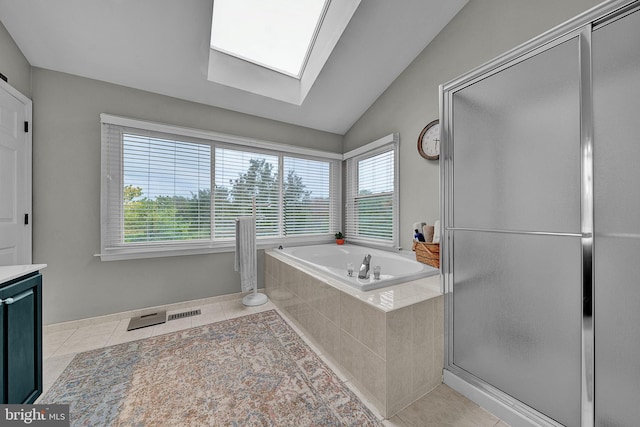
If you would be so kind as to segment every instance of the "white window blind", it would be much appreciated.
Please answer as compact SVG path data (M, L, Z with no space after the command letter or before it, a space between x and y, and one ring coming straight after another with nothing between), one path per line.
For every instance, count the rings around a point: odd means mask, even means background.
M224 148L215 148L215 196L214 201L215 223L214 238L235 238L235 218L252 214L254 196L256 205L256 232L259 237L270 236L275 237L279 236L279 215L280 197L278 171L279 156Z
M328 153L326 158L306 154L311 150L291 147L295 154L283 150L284 145L272 143L274 150L262 148L270 144L265 141L257 142L214 133L215 140L191 135L207 136L205 131L184 130L184 134L166 132L167 128L179 132L184 129L140 121L141 128L122 125L116 117L114 124L103 119L102 146L102 203L101 258L107 260L213 252L234 248L235 218L252 214L255 198L257 238L265 245L298 241L312 243L330 241L334 232L340 228L340 155ZM128 125L136 120L121 118ZM148 130L158 126L162 131ZM236 138L240 143L228 142Z
M338 204L335 196L340 192L331 186L330 164L325 161L320 161L289 157L284 157L283 174L283 209L284 231L287 236L311 234L332 234L333 226L332 207Z
M210 179L211 147L207 145L173 140L130 133L122 133L123 155L123 225L124 243L208 239L210 235L211 212L210 199L211 192Z
M347 160L346 229L346 237L350 241L389 247L397 247L397 220L398 214L397 191L398 187L397 176L397 141L382 146L362 153Z

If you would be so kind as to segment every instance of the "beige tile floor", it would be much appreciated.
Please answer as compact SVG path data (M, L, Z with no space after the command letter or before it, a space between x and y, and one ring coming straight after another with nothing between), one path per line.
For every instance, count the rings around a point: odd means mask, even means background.
M90 326L43 333L43 382L44 394L69 364L77 353L177 331L271 309L277 309L271 302L257 307L244 307L239 299L195 306L201 310L201 315L170 321L163 324L131 331L126 331L130 319L102 323ZM450 388L443 384L393 417L382 422L388 427L428 427L432 426L469 427L485 426L508 427L508 425ZM339 378L381 419L377 411L349 380L350 376L341 370L321 353L321 349L287 318L286 314L277 310L280 314L301 337L336 373ZM182 309L166 313L183 312L189 309Z

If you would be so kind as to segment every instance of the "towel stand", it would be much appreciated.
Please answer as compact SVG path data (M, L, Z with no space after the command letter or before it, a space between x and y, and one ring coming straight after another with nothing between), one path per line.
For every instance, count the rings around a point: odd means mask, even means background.
M242 300L243 305L250 307L262 305L268 302L268 298L266 294L257 292L258 287L257 280L257 275L256 277L256 283L254 283L253 291L245 296ZM256 198L257 197L253 196L252 201L252 215L254 219L254 226L256 223ZM237 218L236 221L237 224Z

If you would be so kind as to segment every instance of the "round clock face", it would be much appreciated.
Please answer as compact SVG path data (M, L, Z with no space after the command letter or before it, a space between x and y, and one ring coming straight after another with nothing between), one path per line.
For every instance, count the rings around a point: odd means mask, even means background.
M440 149L440 128L438 120L434 120L425 127L418 138L418 150L422 157L426 159L433 160L439 159Z

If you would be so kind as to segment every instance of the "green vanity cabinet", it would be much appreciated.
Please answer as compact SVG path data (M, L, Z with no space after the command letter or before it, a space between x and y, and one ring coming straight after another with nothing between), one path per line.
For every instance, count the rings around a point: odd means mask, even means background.
M42 392L42 275L36 271L26 275L1 284L0 289L0 368L1 374L0 403L19 404L29 404L34 402Z

